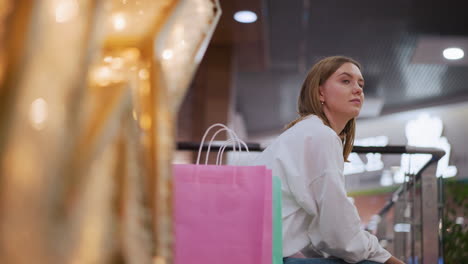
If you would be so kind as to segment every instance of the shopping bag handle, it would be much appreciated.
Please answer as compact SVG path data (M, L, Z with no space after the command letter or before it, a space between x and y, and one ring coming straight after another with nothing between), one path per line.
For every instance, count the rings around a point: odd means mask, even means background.
M216 163L218 165L222 165L223 160L223 156L225 149L229 144L229 143L233 143L233 141L234 140L230 139L226 141L225 142L218 152ZM236 136L237 142L238 144L242 144L247 152L248 153L250 153L247 145L244 141L237 137ZM239 147L239 152L243 151L242 150L242 148L240 145ZM239 155L238 158L239 160Z
M219 129L213 136L210 141L206 155L205 166L208 162L208 158L212 143L217 134L222 131L226 131L232 140L232 138L237 138L237 136L233 130L229 128L225 125L220 123L217 123L212 125L206 130L204 134L200 145L196 164L199 165L200 158L201 156L202 148L205 142L206 136L208 135L209 131L215 127L222 127L222 129ZM233 147L234 151L236 151L236 147L234 143Z
M220 132L225 131L229 132L230 138L228 139L232 141L231 142L236 142L240 152L241 148L240 140L235 132L231 129L226 127L227 128L222 128L216 131L211 138L211 139L208 145L208 148L206 156L205 165L209 164L208 163L208 159L210 152L211 146L213 142L216 137ZM237 145L233 144L233 151L236 152L236 146Z

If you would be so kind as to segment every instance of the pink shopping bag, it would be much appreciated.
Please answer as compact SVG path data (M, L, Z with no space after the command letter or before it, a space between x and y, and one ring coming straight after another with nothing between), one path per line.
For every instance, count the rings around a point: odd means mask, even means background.
M175 264L272 264L272 174L263 166L226 166L204 165L174 165L174 206L175 250Z

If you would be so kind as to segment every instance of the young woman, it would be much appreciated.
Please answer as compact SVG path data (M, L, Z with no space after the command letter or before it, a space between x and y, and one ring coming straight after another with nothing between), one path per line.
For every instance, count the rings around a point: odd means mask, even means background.
M359 63L347 57L337 56L326 58L314 65L304 81L298 102L299 117L288 125L286 130L261 154L255 163L265 165L281 178L283 201L282 217L283 223L283 254L285 264L352 263L375 263L398 264L402 263L379 245L377 238L360 228L360 218L354 205L348 198L345 190L343 168L352 149L355 133L355 120L359 113L364 99L364 81ZM305 249L316 253L316 258L307 258L300 252Z

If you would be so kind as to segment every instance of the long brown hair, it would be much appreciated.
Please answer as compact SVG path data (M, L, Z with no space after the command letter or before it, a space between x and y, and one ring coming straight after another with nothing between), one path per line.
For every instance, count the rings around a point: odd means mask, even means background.
M285 129L288 129L304 119L310 115L317 115L327 126L331 127L330 123L323 110L320 100L320 96L319 87L324 84L333 73L345 63L352 63L358 67L361 71L361 65L356 61L348 57L340 56L332 56L321 60L310 69L302 86L298 101L298 111L299 117L287 125ZM349 120L339 135L344 145L343 150L343 156L345 161L348 162L348 157L352 150L354 141L356 123L355 118Z

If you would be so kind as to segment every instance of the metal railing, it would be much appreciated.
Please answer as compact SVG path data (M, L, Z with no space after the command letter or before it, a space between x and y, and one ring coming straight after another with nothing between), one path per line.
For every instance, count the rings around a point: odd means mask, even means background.
M436 178L437 162L446 154L443 150L435 148L426 148L406 146L393 146L391 147L380 147L364 148L360 149L361 153L369 152L387 154L428 154L432 156L429 160L420 170L413 174L406 174L404 182L392 195L385 205L377 212L377 217L373 218L374 223L370 223L369 226L373 226L372 231L382 240L391 240L393 245L393 254L399 258L411 264L420 263L426 264L439 263L443 257L443 242L441 229L443 225L442 219L443 211L442 177ZM393 209L393 227L390 232L386 227L391 209Z

